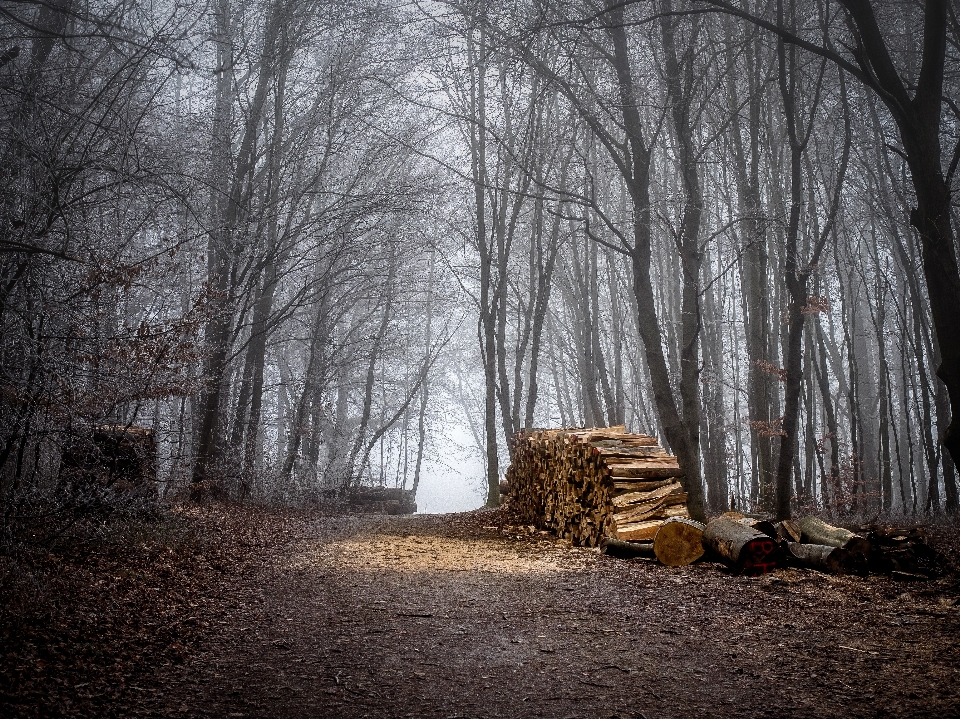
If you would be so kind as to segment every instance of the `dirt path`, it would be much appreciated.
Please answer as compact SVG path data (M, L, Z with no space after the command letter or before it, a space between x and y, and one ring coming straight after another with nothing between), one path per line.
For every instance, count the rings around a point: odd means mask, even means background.
M250 578L234 585L217 613L204 617L211 631L202 651L180 668L158 675L158 686L137 686L139 704L163 715L209 717L659 717L855 717L960 716L960 618L949 594L954 585L906 586L882 578L848 579L786 569L764 578L735 578L711 563L673 570L638 560L624 562L538 536L520 537L503 527L500 511L454 516L331 518L309 522L302 536Z

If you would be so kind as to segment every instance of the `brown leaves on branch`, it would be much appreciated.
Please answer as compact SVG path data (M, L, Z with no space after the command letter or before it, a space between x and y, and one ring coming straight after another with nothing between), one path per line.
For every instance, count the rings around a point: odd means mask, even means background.
M819 296L811 296L807 298L807 304L801 309L801 313L805 315L813 315L822 313L826 313L830 311L830 305L826 296L821 295Z
M749 421L748 426L757 433L759 437L764 437L787 436L782 427L782 417L771 421Z
M776 376L781 382L785 382L787 377L787 370L765 360L756 360L754 364L763 372Z

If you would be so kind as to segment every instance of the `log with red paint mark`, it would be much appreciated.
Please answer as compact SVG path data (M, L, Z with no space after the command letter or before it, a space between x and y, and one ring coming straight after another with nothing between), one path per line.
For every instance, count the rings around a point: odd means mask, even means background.
M716 557L739 573L751 575L765 574L773 570L777 565L780 555L778 543L769 536L729 517L720 517L708 523L702 537L704 547Z

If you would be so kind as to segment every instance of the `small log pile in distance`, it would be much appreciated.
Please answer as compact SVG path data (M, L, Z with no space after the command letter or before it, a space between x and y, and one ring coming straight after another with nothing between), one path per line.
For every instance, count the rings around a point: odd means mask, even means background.
M352 510L364 513L380 513L392 515L409 514L415 514L417 509L414 491L401 488L358 486L350 489L348 495L348 503Z
M513 439L513 461L507 472L507 485L512 497L512 505L525 522L549 530L577 545L597 547L605 537L622 541L652 541L667 519L689 517L686 506L687 496L678 480L683 476L675 457L667 454L654 437L630 433L622 425L608 428L535 430L519 432Z
M154 430L137 426L105 425L96 428L91 432L72 437L63 449L59 471L58 490L80 506L116 506L119 502L155 506L159 499L158 488L158 450Z

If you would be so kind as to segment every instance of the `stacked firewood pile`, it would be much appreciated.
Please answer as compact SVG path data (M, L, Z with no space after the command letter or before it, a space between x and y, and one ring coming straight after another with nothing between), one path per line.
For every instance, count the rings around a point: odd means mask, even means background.
M599 545L605 536L625 541L652 540L667 519L688 517L686 505L687 496L678 480L682 475L676 458L667 454L654 437L626 432L624 425L608 428L537 430L518 433L513 440L513 461L507 473L507 485L513 507L525 522L549 530L577 545L592 547Z

